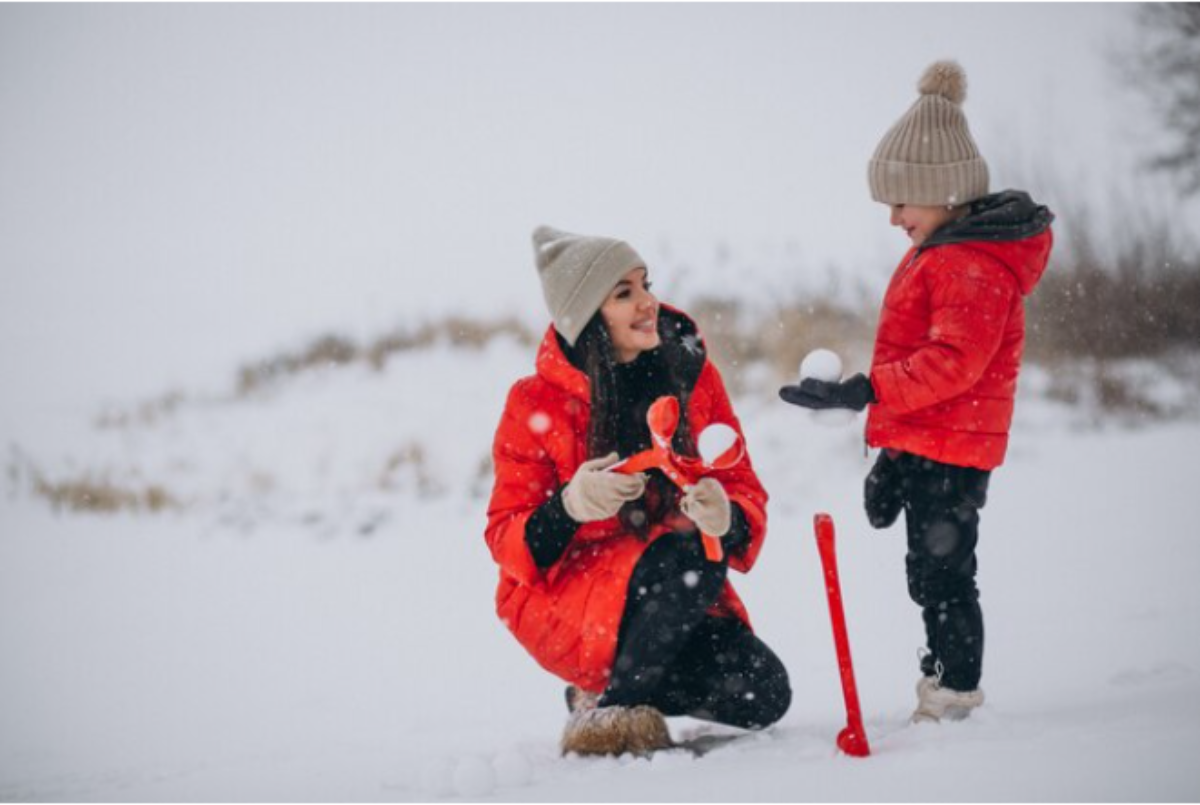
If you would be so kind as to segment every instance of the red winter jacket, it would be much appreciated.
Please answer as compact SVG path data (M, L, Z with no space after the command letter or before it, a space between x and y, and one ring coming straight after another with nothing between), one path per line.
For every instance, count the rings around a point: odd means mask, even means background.
M943 463L989 470L1004 462L1025 335L1024 297L1032 291L1046 267L1052 243L1048 210L1044 226L1033 236L1010 240L962 240L929 246L909 251L892 278L883 303L870 375L878 402L869 409L866 433L868 444L918 454Z
M529 653L547 670L585 690L603 691L613 660L630 575L649 543L672 529L667 523L657 526L646 541L624 531L617 517L580 525L562 558L543 572L535 563L525 541L525 526L531 515L559 488L570 481L579 465L588 458L586 447L590 401L589 381L564 355L552 327L546 333L536 358L536 374L517 381L510 391L493 446L495 482L489 506L485 538L500 572L495 601L498 615ZM757 559L765 534L767 496L748 459L736 468L715 474L731 500L743 509L750 531L750 541L741 554L729 556L729 566L746 573ZM716 367L704 357L686 413L693 435L712 423L725 423L742 433ZM736 616L749 623L745 608L727 581L713 613ZM695 330L691 320L663 304L660 314Z

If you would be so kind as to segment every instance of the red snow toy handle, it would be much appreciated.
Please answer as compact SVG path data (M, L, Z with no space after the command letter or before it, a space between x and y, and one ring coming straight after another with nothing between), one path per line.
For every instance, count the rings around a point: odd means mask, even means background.
M847 714L847 726L838 733L836 744L845 754L856 757L865 757L870 755L869 744L861 716L842 601L836 556L834 523L829 514L819 513L813 518L817 544L822 563L837 655Z
M677 486L685 491L701 479L715 471L729 469L742 461L745 451L743 440L739 433L733 444L709 464L698 458L678 455L672 448L672 439L679 423L680 407L678 400L672 396L661 396L651 405L646 415L651 437L651 447L624 460L609 469L629 475L657 468ZM724 555L719 537L701 533L706 559L720 562Z

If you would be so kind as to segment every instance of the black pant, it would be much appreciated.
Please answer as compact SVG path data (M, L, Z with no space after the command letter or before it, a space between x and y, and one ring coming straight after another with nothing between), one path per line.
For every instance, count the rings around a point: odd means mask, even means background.
M765 728L781 718L790 704L791 692L786 671L779 658L738 619L708 615L706 611L716 600L728 573L726 564L707 561L697 534L669 534L658 539L646 550L632 574L610 682L599 703L603 706L651 705L667 715L685 715L751 729Z
M895 478L904 505L908 542L906 561L908 587L912 600L921 606L929 653L921 659L921 670L926 676L940 675L943 686L966 692L977 688L981 677L984 642L984 625L976 582L979 511L985 505L990 472L940 463L915 455L901 453L895 460L881 455L881 461L894 460Z

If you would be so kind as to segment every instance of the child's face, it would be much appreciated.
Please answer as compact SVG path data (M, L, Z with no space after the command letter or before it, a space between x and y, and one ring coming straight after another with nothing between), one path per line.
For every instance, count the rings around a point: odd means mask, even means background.
M948 222L964 215L967 210L966 206L953 207L939 206L922 206L902 204L890 206L891 213L890 224L902 228L910 239L914 247L919 247L938 229Z
M659 302L651 292L646 268L638 268L630 271L617 283L601 307L600 311L612 341L618 362L625 363L633 361L641 353L658 347L660 342L657 326Z

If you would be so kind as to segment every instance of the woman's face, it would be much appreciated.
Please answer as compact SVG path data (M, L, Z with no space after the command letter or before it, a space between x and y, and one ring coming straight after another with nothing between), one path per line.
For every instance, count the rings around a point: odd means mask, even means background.
M948 222L960 217L966 213L968 207L924 206L901 204L899 205L890 205L891 212L890 221L891 225L902 228L909 237L914 247L920 247L935 231Z
M659 302L652 293L647 270L643 268L637 268L630 271L618 282L602 305L600 311L614 347L618 363L628 363L636 359L641 353L658 347L660 343L657 327Z

